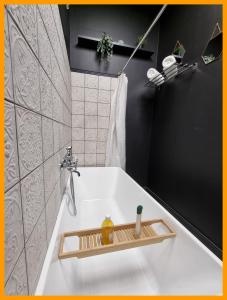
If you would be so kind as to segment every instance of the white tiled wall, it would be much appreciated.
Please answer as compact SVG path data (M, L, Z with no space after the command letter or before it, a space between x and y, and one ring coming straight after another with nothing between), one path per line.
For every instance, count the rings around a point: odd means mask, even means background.
M71 91L71 75L61 23L60 17L57 5L10 5L5 8L5 52L5 188L5 295L20 295L33 294L36 286L58 211L67 176L67 171L60 171L58 164L65 153L65 147L71 144L71 120L72 116Z
M111 105L111 95L112 95L117 83L117 79L109 77L87 74L75 72L71 72L72 96L72 145L74 154L78 157L80 166L104 166L105 162L106 144L109 126L109 121Z

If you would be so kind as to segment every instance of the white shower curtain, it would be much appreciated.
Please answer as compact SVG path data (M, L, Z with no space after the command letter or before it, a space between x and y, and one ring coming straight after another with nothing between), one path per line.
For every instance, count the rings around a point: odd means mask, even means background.
M106 157L105 166L120 167L125 170L126 159L125 132L125 120L126 112L127 92L128 80L125 74L121 74L118 78L118 82L117 87L114 92L111 103L111 107L110 120L106 150Z

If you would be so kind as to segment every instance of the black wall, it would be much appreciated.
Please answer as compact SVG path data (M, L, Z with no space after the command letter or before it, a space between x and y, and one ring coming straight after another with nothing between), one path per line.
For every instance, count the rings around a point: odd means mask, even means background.
M100 64L96 56L96 50L80 48L76 47L78 34L85 35L98 38L102 36L102 32L104 31L110 34L114 41L123 40L125 43L135 45L138 36L143 35L160 9L160 6L98 6L74 6L70 5L70 62L71 68L83 71L98 72L109 74L116 74L122 69L128 58L127 56L113 55L109 64L103 62ZM125 72L128 78L128 93L126 117L126 164L127 172L142 185L147 185L149 157L150 138L152 121L152 100L151 102L152 91L144 86L147 79L146 74L149 67L156 66L158 41L158 36L159 26L157 25L152 32L147 42L146 48L153 50L155 52L151 60L146 60L138 58L133 58Z
M158 63L159 69L163 58L170 54L176 41L180 40L186 48L184 62L199 62L199 69L194 73L189 72L173 82L169 82L158 91L155 98L154 113L149 174L150 178L149 188L165 202L169 207L173 208L187 221L193 225L194 229L203 235L201 239L219 255L218 248L222 248L222 59L206 65L202 62L201 54L212 33L217 19L221 24L222 16L221 6L196 6L169 6L161 19L159 40Z

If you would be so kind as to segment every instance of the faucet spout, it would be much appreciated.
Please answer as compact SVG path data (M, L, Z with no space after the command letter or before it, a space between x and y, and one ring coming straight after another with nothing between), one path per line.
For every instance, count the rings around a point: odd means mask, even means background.
M78 176L79 178L80 176L80 172L76 170L72 170L72 172L76 173Z

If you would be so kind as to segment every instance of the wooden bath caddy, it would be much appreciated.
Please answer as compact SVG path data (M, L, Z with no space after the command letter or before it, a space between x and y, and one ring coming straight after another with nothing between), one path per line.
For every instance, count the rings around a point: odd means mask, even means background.
M114 226L113 244L102 245L101 240L101 228L87 229L78 231L66 232L62 234L60 242L59 255L58 254L59 259L63 259L75 257L82 258L96 255L138 247L161 242L166 239L175 237L176 234L163 219L156 219L155 220L141 221L141 234L139 238L136 238L134 234L135 232L135 223L131 223L119 225ZM79 250L64 252L64 241L66 237L78 236L79 240ZM168 229L168 233L162 234L157 234L151 225L156 223L160 223Z

